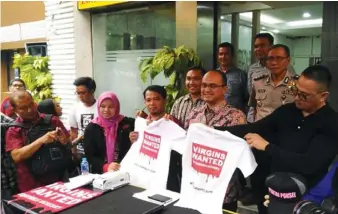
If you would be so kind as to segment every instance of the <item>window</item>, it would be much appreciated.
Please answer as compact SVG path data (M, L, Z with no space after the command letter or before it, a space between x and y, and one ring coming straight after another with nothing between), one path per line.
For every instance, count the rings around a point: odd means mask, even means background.
M47 44L45 43L27 43L26 46L26 53L27 51L30 55L35 56L43 56L43 57L47 55Z
M143 109L144 105L143 96L143 90L150 84L166 85L169 81L163 76L159 76L153 81L148 80L146 84L141 81L138 66L141 59L154 56L157 50L165 46L176 47L175 2L125 11L102 14L97 14L92 16L93 63L93 75L97 84L96 97L105 91L112 91L117 94L121 104L121 113L128 116L134 117L136 110Z

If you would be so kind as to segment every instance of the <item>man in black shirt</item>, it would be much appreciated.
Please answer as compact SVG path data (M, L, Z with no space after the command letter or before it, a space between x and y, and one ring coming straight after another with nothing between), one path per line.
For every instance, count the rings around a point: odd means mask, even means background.
M338 152L337 128L338 122L338 118L337 113L325 102L329 94L329 89L331 81L331 75L329 71L326 67L320 65L317 65L306 68L299 78L291 88L295 95L295 102L282 106L274 111L272 114L255 123L245 125L230 127L219 127L220 130L226 130L237 136L245 138L248 143L252 148L258 163L258 167L253 175L252 180L253 190L256 191L258 198L263 199L265 191L264 182L267 175L274 172L292 172L302 175L307 181L309 189L318 183L326 174L329 166ZM260 213L265 213L262 207L258 206Z

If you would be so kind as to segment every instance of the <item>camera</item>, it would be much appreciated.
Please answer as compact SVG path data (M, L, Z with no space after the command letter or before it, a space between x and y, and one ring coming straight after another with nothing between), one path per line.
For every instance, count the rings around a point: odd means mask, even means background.
M293 214L338 214L338 207L336 203L336 199L334 198L327 198L329 199L325 199L322 203L321 206L319 206L315 203L310 201L300 201L294 208Z

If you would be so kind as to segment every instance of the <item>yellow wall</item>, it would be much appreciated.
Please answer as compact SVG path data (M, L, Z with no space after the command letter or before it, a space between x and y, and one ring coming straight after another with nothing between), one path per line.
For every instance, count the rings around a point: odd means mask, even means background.
M7 26L21 23L37 21L46 19L45 18L45 7L43 1L1 1L1 26Z

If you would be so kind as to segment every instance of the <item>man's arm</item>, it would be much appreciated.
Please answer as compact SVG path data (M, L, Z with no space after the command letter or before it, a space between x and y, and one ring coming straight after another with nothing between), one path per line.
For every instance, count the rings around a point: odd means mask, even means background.
M176 118L178 118L178 106L179 108L178 104L179 100L178 98L174 103L171 109L170 114L171 115Z
M282 164L289 169L291 169L295 172L305 174L311 174L321 169L329 166L334 158L338 153L338 145L336 139L321 134L317 136L310 142L310 145L307 149L303 148L307 151L303 153L298 153L285 150L274 144L270 144L266 146L265 151L275 160Z
M75 108L75 106L70 112L68 116L68 121L70 128L70 139L71 141L75 140L78 136L78 124L76 119Z
M20 135L11 129L9 129L6 134L6 143L7 151L10 151L12 158L16 164L17 163L23 161L31 157L41 146L41 145L52 142L57 139L57 131L52 131L47 133L43 136L34 141L33 143L23 146L24 144Z
M78 136L78 128L76 128L70 127L70 137L71 141L75 140Z
M249 99L250 94L249 96L249 91L247 90L248 80L248 76L246 72L242 71L241 80L242 78L242 86L244 90L243 91L243 100L245 104L246 107Z
M215 129L219 130L228 131L232 134L242 138L244 138L245 135L249 133L256 133L260 135L264 136L264 133L268 133L274 130L278 121L283 115L283 106L277 109L272 113L264 118L256 122L248 124L235 126L225 127L226 126L220 127L215 127Z

